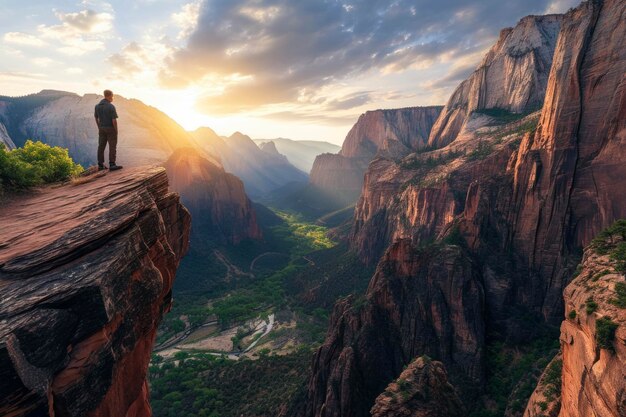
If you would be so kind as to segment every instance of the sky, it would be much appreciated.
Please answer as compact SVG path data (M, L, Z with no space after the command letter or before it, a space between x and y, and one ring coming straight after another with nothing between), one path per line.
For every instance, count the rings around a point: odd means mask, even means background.
M513 26L526 14L561 13L578 4L578 0L392 0L224 0L42 1L0 0L0 95L18 96L49 89L96 94L107 88L127 98L135 98L156 107L190 130L205 125L226 136L238 130L256 138L285 137L304 140L326 140L339 145L360 114L372 109L444 104L455 87L474 70L503 27Z

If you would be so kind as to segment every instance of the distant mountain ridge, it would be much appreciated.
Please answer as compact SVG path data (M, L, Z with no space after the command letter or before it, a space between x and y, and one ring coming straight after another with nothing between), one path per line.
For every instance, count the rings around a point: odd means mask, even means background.
M262 196L293 182L307 183L308 175L291 164L286 156L279 153L275 147L267 147L265 151L258 146L250 137L239 132L234 133L229 137L218 136L211 128L200 128L191 133L197 146L206 152L217 156L226 170L235 174L244 182L247 192L252 196Z
M341 147L331 143L323 141L303 140L296 140L284 138L278 138L274 139L253 139L259 145L270 142L274 143L278 152L286 156L290 163L305 173L310 174L315 158L319 155L325 153L337 153Z

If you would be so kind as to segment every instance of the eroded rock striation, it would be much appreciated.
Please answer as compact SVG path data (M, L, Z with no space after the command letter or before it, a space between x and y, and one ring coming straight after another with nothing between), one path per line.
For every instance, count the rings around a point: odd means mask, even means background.
M559 417L579 417L586 416L609 417L626 415L626 251L626 220L621 220L601 234L586 250L577 275L564 291L565 318L561 326L562 371L559 376L561 383L559 392L561 402L554 407L560 406ZM541 383L528 404L525 417L532 417L541 399Z
M338 154L322 154L317 157L311 171L310 183L316 186L330 194L344 197L344 202L354 202L360 194L363 182L363 175L369 163L379 152L396 157L402 156L426 146L431 129L441 110L442 106L431 106L369 111L361 115L346 137L341 150Z
M142 417L151 415L146 374L157 327L163 314L170 309L172 285L179 261L187 250L191 216L180 203L178 195L168 191L168 181L164 168L136 168L110 173L83 183L46 189L17 199L0 208L0 287L3 295L0 301L0 414L7 416L112 416Z
M456 139L477 110L492 109L504 110L515 113L524 113L542 107L556 43L563 15L547 15L545 16L526 16L513 28L503 29L497 42L485 56L473 74L459 85L450 98L430 132L428 143L432 146L442 147Z

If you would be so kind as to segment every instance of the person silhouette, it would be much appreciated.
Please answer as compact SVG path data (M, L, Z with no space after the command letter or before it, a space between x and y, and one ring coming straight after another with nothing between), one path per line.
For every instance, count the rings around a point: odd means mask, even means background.
M118 116L115 107L112 103L114 96L112 90L103 91L104 97L95 107L94 115L98 130L99 136L97 153L98 169L102 170L106 169L104 162L104 153L107 143L109 147L109 170L114 171L122 168L122 166L116 164L116 155L118 135L118 127L117 120Z

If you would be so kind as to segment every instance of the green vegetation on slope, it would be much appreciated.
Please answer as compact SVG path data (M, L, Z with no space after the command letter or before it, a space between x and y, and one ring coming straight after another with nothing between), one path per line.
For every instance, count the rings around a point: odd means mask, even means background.
M7 150L4 145L0 143L0 188L4 186L14 189L21 189L66 180L81 173L84 169L79 165L75 164L68 154L68 150L60 147L52 147L39 141L35 142L28 140L23 147L12 150Z
M470 417L499 417L504 416L507 409L515 413L522 413L532 393L537 385L538 380L545 368L558 351L559 347L558 336L558 329L551 329L545 328L545 334L527 343L508 343L497 338L488 342L486 357L487 382L485 394L474 411L470 415Z
M308 349L302 349L297 352L285 356L263 355L257 360L242 360L235 362L208 354L188 354L182 351L177 355L178 363L162 363L160 357L155 356L149 370L153 411L155 417L236 417L243 416L250 417L273 416L278 415L280 410L288 410L293 401L298 399L304 390L309 362L312 352Z

